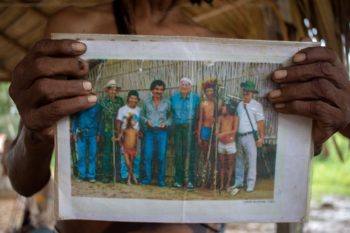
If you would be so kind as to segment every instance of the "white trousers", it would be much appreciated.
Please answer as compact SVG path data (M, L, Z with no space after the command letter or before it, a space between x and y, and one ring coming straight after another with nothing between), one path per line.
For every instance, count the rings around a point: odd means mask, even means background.
M243 186L245 173L245 161L248 160L247 184L247 188L249 188L254 189L256 180L257 170L257 151L256 142L254 138L253 134L249 134L242 137L239 137L239 145L240 149L238 154L236 158L235 184L237 186Z

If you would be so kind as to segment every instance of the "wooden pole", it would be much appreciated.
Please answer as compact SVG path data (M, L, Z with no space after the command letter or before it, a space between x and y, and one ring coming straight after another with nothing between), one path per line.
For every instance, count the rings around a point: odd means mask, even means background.
M303 223L276 223L276 233L302 233L303 231Z

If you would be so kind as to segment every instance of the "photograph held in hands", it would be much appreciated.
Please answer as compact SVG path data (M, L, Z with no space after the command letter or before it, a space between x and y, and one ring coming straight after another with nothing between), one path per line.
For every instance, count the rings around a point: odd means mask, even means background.
M62 219L87 219L117 221L160 222L244 222L299 221L305 217L308 199L309 164L313 147L311 137L311 119L277 113L265 96L277 86L270 80L273 71L290 63L290 57L301 49L316 45L310 42L286 42L174 37L90 35L78 34L53 34L53 39L78 39L87 45L87 52L81 57L88 61L90 70L85 79L91 82L98 97L97 105L58 122L57 139L57 166L56 173L58 217Z

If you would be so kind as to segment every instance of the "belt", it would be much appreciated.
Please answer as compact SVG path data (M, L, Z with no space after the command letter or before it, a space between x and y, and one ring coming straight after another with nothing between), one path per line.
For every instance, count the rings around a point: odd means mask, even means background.
M175 127L179 127L184 128L191 127L195 124L189 123L185 124L175 124L174 123Z
M158 127L154 127L150 128L152 127L147 127L147 130L152 131L157 131L166 130L169 128L167 126L163 128Z
M240 137L243 137L249 135L249 134L253 134L253 131L249 131L251 132L242 133L238 133L239 138Z

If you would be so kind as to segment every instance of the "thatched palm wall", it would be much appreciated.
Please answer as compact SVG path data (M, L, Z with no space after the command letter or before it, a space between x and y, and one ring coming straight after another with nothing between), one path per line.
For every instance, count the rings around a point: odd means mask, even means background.
M140 94L141 100L140 107L143 100L151 95L149 88L151 82L156 79L161 79L166 83L167 87L165 94L167 98L177 91L180 79L184 76L190 77L193 81L192 89L200 95L202 99L205 98L201 89L201 83L210 78L217 78L220 82L222 86L220 90L221 96L241 97L241 92L240 83L246 80L251 80L255 82L259 93L255 95L255 99L263 104L266 120L265 145L263 151L268 155L270 170L274 170L274 164L277 130L277 114L272 108L271 104L267 102L265 95L275 86L270 80L270 75L272 71L279 67L279 64L259 63L248 63L218 62L214 63L206 62L182 61L141 61L143 60L125 61L110 60L106 61L91 61L93 67L86 79L90 80L94 85L94 87L100 97L104 95L103 87L109 80L114 79L122 89L120 95L125 98L129 90L134 89L138 90ZM175 148L171 131L168 145L167 156L167 163L166 174L169 179L175 175ZM204 158L198 146L196 159L197 169L197 175L201 174Z
M212 78L217 78L223 86L220 92L221 96L241 98L241 92L240 83L246 80L251 80L255 82L259 93L255 95L255 99L263 104L266 118L266 138L275 138L277 133L277 115L273 110L271 105L266 99L266 95L270 90L274 88L274 84L270 81L270 76L271 72L280 66L278 64L262 63L246 63L218 62L214 63L206 62L182 61L143 61L139 60L131 61L117 61L109 60L101 63L93 68L87 78L95 84L96 91L103 96L103 86L111 79L115 79L122 89L121 94L124 98L129 90L134 89L139 90L141 99L147 98L150 94L149 87L151 82L156 79L161 79L166 83L167 87L166 96L170 96L178 89L179 81L183 76L190 77L193 81L193 85L192 89L204 98L201 88L202 81Z

